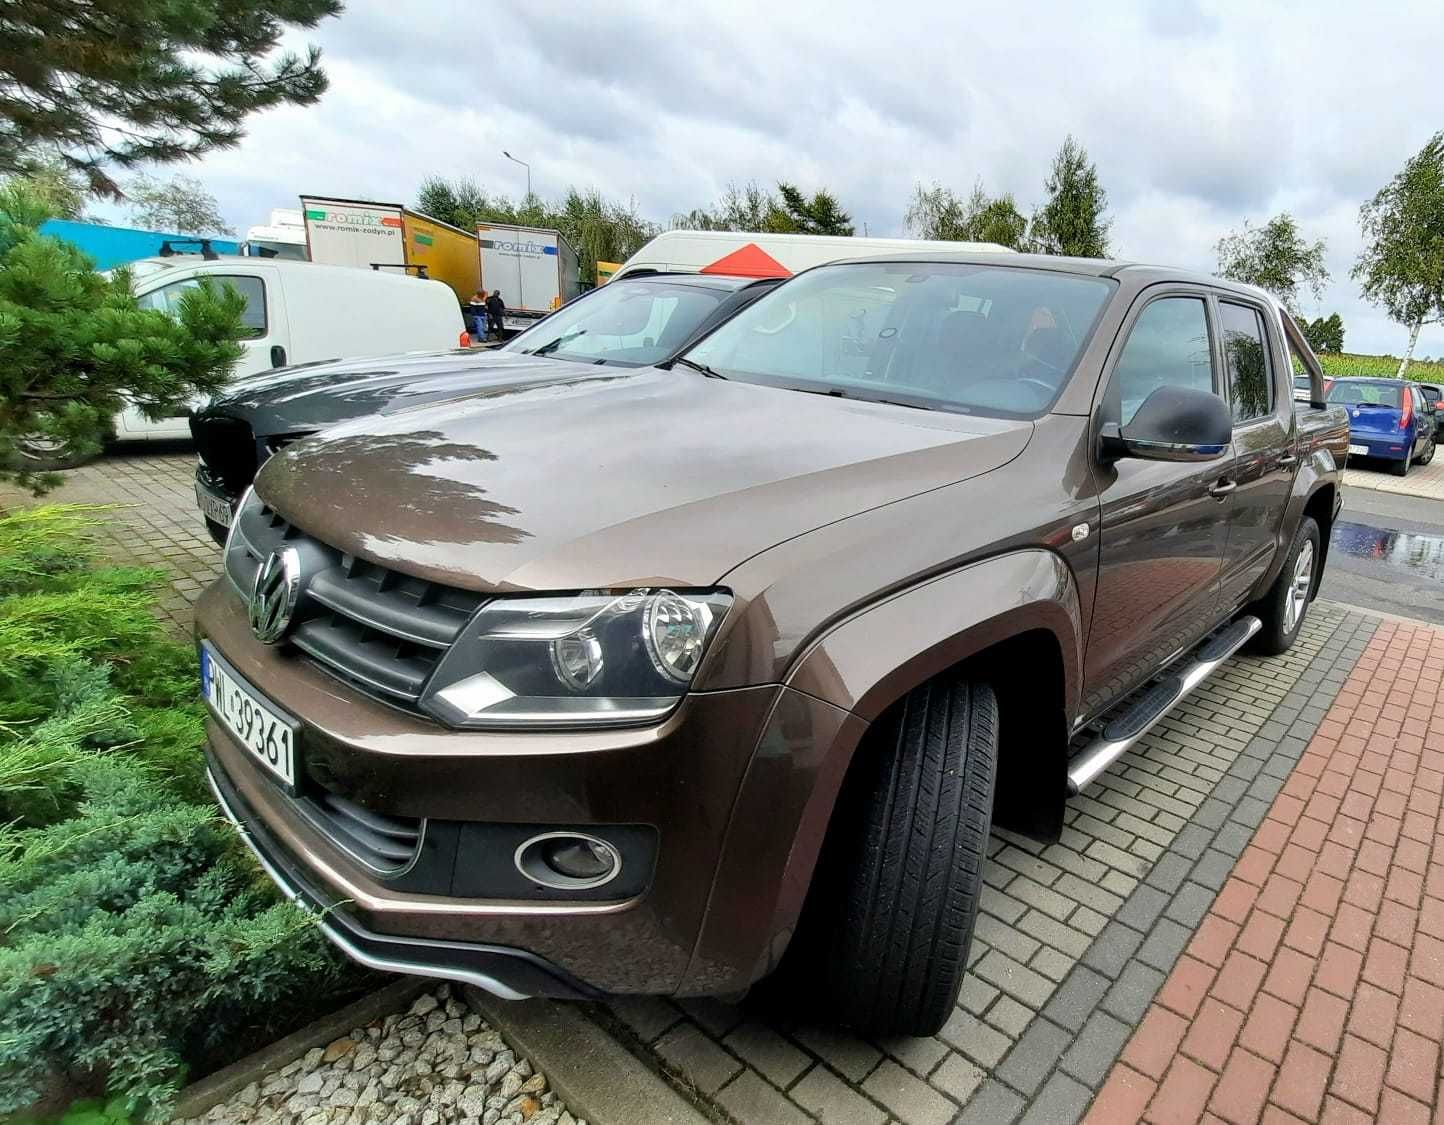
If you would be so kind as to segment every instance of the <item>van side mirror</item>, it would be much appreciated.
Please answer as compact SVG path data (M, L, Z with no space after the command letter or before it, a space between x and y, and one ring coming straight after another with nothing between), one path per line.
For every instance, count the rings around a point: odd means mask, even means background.
M1157 387L1145 400L1126 426L1106 422L1101 431L1101 456L1109 461L1127 457L1151 460L1190 462L1214 460L1223 456L1229 448L1232 436L1232 418L1223 400L1214 393L1169 385Z

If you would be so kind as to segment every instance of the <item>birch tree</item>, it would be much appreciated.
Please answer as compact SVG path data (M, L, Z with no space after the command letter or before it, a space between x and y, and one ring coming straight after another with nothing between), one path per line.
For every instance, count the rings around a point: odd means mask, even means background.
M1404 378L1423 325L1444 321L1444 132L1434 134L1421 150L1408 160L1398 174L1360 209L1360 220L1365 246L1351 274L1360 281L1364 298L1384 309L1391 318L1409 329L1408 345L1395 377Z

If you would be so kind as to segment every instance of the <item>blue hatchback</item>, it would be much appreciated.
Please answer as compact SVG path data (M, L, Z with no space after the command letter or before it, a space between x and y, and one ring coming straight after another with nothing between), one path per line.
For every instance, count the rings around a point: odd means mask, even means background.
M1348 412L1350 425L1349 454L1390 461L1395 475L1405 476L1413 463L1426 464L1433 458L1436 438L1434 422L1417 387L1407 381L1383 378L1345 378L1336 379L1326 394L1327 402L1343 405Z

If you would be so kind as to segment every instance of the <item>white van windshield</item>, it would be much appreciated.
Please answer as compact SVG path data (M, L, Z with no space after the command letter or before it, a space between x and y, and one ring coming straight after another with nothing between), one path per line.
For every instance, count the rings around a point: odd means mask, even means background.
M819 267L779 286L689 350L684 358L721 376L809 391L933 408L1008 417L1032 417L1046 410L1058 396L1115 285L1108 279L1053 271L978 264L922 262L874 262Z

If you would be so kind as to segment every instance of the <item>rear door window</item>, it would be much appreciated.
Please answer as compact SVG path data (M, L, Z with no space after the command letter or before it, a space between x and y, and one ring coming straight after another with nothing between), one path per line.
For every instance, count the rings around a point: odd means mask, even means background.
M1229 376L1231 405L1235 424L1243 423L1272 414L1274 406L1274 390L1262 317L1255 308L1221 300L1219 304L1222 338Z
M261 278L253 275L230 275L208 274L204 277L218 286L228 284L234 288L245 298L246 304L243 314L243 337L254 338L265 336L267 331L265 284ZM182 295L200 286L201 278L190 277L160 287L138 297L137 302L140 307L178 315Z
M1110 385L1110 412L1115 411L1121 425L1129 424L1142 402L1160 386L1175 386L1218 394L1209 333L1206 303L1200 296L1161 297L1150 303L1134 323L1114 371Z

